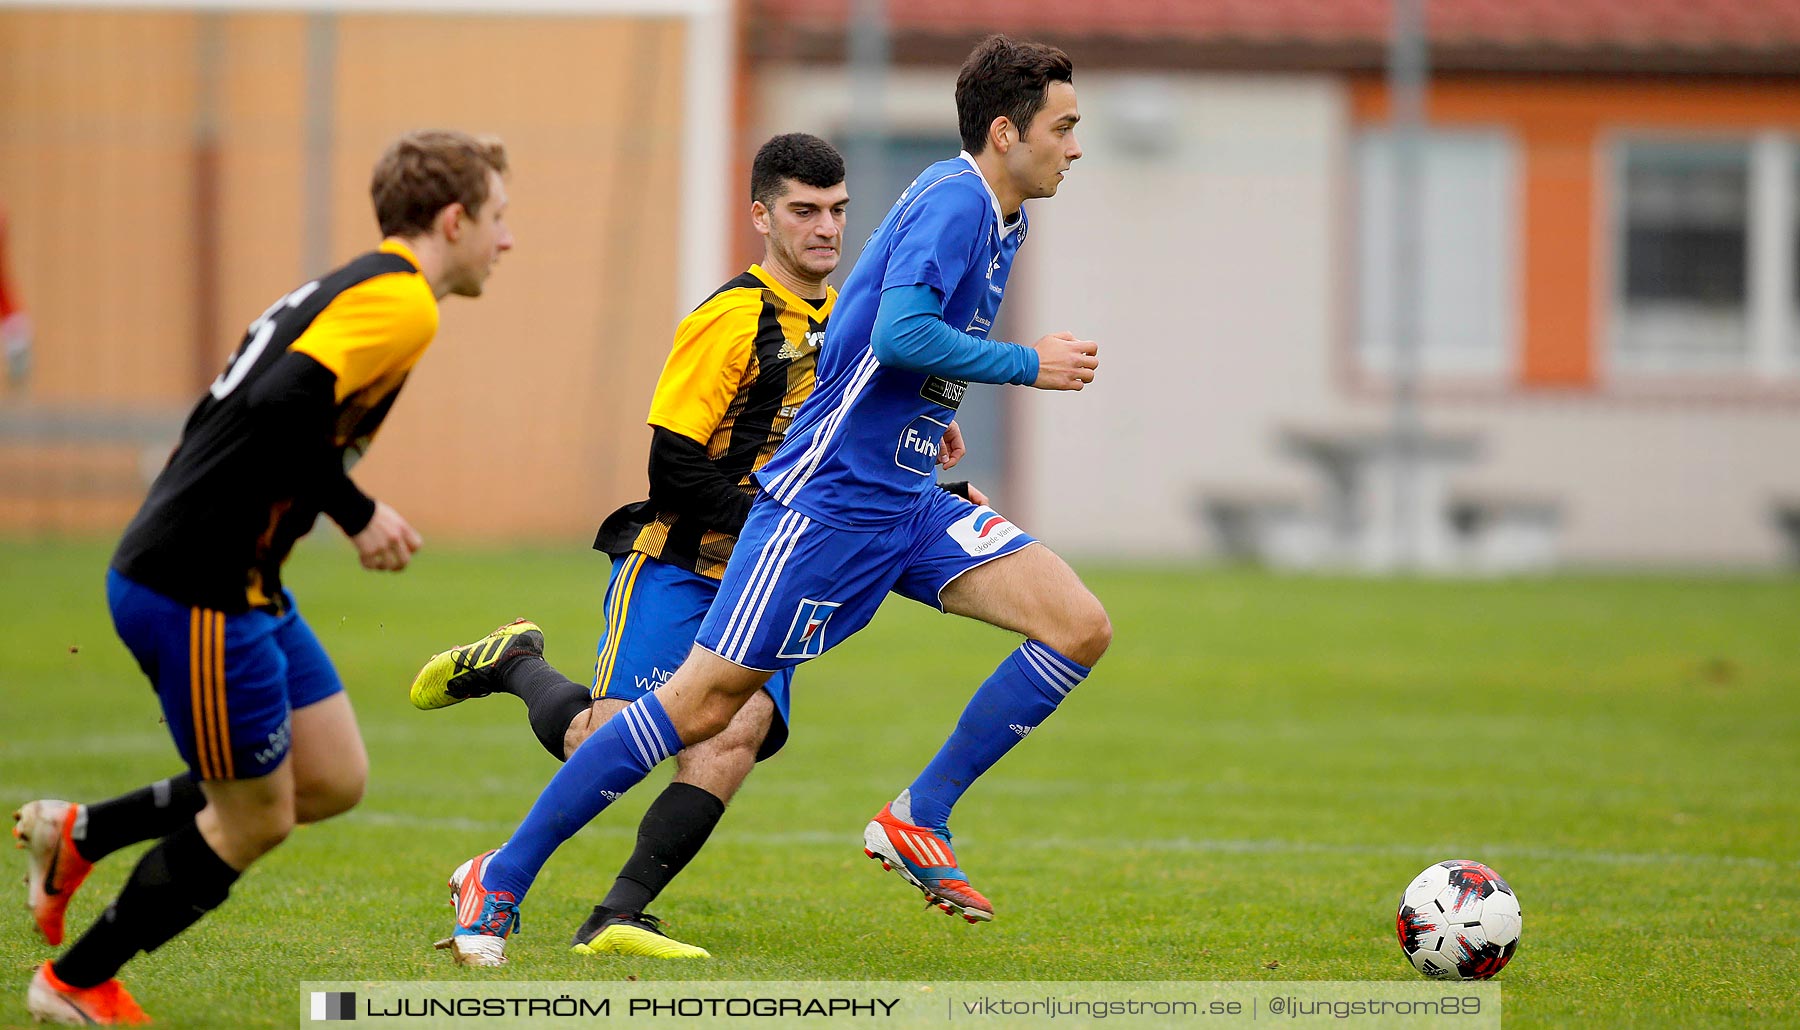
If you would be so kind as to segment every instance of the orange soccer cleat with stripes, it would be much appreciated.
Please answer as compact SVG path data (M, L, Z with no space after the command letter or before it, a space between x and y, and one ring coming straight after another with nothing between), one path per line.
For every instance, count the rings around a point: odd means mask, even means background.
M465 862L452 873L449 883L456 915L452 936L435 943L437 950L450 950L457 965L495 967L507 964L504 949L507 938L518 929L520 923L517 900L511 892L489 890L482 881L488 863L499 849L491 849Z
M30 802L14 813L16 846L29 852L27 884L28 904L38 930L49 945L60 945L64 936L64 916L71 896L89 874L93 866L75 849L72 834L84 806L60 800L39 800Z
M969 884L965 873L959 869L947 836L910 822L910 793L904 790L898 799L886 806L864 829L865 856L881 861L883 869L898 872L905 880L921 890L930 904L949 914L959 915L971 923L993 920L994 914L992 904Z
M96 986L85 988L71 986L57 977L49 960L39 966L28 989L27 1008L35 1020L75 1026L146 1025L152 1021L118 979L110 979Z

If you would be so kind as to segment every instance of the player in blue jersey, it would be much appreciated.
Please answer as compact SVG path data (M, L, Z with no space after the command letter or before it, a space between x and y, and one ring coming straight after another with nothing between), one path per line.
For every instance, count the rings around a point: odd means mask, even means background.
M1108 648L1112 629L1103 608L1064 562L998 513L935 489L934 471L963 450L953 415L969 380L1079 391L1096 376L1097 345L1062 332L1027 346L989 340L1014 257L1027 232L1024 201L1052 196L1080 150L1073 131L1079 116L1068 56L1053 47L995 36L976 46L958 75L956 98L964 154L926 169L899 198L869 242L841 294L819 355L817 385L774 456L754 477L761 489L692 651L668 682L615 714L572 754L507 843L473 858L459 878L456 926L446 945L460 964L499 965L526 891L553 850L672 753L718 734L773 673L797 667L862 628L890 591L1027 637L978 688L947 741L922 771L864 830L865 853L897 871L943 910L976 922L993 918L993 908L962 872L950 847L949 811L968 787L1055 709Z

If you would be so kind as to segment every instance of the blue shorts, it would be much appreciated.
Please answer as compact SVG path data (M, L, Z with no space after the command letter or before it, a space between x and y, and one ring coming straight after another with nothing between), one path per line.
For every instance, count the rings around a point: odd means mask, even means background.
M605 628L598 643L595 669L590 688L591 696L634 701L665 682L691 651L695 636L719 588L720 582L638 552L614 558L605 599ZM784 671L770 678L764 688L774 702L775 716L757 756L759 761L777 752L789 736L791 671Z
M268 774L284 760L290 749L291 713L343 691L343 685L322 646L284 591L288 609L280 615L259 611L230 614L184 605L109 570L106 593L116 630L156 689L168 728L180 754L199 780L253 779Z
M907 518L892 526L866 531L835 530L760 494L737 541L716 599L698 633L695 643L742 667L772 671L790 669L819 655L866 626L889 591L942 610L941 591L961 574L1034 543L1034 539L994 511L941 490L931 490Z

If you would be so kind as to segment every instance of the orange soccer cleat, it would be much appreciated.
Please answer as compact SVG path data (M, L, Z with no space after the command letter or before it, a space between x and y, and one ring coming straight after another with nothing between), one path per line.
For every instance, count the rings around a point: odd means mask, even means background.
M89 874L93 864L80 855L73 844L72 831L84 806L58 800L38 800L30 802L14 813L15 825L12 832L18 842L17 847L29 851L30 867L27 878L29 907L38 929L49 945L60 945L64 937L64 915L71 896Z
M82 1026L105 1025L145 1025L153 1022L117 979L110 979L94 987L78 988L65 983L55 975L50 962L46 961L38 969L28 989L27 1008L36 1019L66 1025Z
M968 883L966 874L959 868L947 836L911 823L909 792L902 792L901 796L885 807L865 828L865 856L880 860L884 869L898 872L905 880L921 890L929 903L949 914L960 915L971 923L993 920L994 914L992 904Z

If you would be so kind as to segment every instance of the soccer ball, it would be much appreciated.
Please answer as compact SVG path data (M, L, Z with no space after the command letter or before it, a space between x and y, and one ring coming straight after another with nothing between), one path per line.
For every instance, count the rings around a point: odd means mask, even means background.
M1402 950L1418 971L1437 980L1485 980L1500 972L1514 954L1523 927L1519 901L1507 882L1492 869L1476 861L1450 860L1428 867L1403 891L1395 926Z

